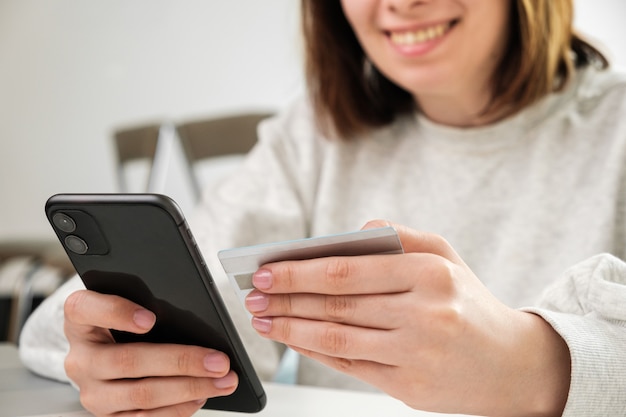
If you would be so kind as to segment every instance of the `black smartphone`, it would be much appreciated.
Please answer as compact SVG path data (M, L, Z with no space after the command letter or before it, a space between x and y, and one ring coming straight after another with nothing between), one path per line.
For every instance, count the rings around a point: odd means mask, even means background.
M253 413L262 410L266 402L265 392L241 341L180 208L170 197L157 194L58 194L49 198L45 206L46 215L75 268L87 288L102 293L122 296L154 312L157 318L154 328L144 336L111 330L116 342L135 342L174 343L203 346L219 350L229 355L232 369L239 375L239 387L230 396L210 398L202 408Z

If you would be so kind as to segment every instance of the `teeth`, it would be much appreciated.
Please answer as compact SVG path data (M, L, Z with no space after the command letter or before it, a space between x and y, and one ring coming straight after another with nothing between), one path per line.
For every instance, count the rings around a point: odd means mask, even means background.
M415 31L409 32L393 32L390 37L393 43L400 45L412 45L422 43L433 40L442 36L446 33L450 26L450 23L446 23Z

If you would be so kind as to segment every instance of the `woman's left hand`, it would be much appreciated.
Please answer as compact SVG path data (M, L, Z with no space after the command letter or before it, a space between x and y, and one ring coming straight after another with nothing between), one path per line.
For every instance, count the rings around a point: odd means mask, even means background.
M570 360L567 346L557 333L539 316L509 308L496 299L482 284L447 242L441 237L394 225L399 234L405 254L321 258L301 261L285 261L265 265L253 275L255 289L246 300L247 309L254 315L252 324L261 335L287 344L298 352L369 383L415 408L439 412L505 416L524 415L560 415L566 402L569 385ZM388 222L370 222L365 228L388 226Z

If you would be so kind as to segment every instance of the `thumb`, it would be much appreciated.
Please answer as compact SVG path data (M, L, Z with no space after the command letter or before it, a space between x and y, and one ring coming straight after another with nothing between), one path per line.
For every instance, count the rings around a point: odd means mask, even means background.
M362 228L362 230L384 227L393 227L398 234L405 253L428 253L437 255L445 258L455 263L463 264L462 260L446 239L439 235L432 233L416 230L403 225L397 224L387 220L377 219L367 222Z

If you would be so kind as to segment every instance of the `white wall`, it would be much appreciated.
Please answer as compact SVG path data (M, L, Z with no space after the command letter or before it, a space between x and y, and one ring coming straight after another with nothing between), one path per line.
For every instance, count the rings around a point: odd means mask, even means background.
M298 14L298 2L293 0L91 0L0 0L0 238L33 238L52 235L43 215L43 205L47 197L58 192L116 192L114 169L115 161L110 134L114 127L164 118L186 119L238 109L279 109L301 90Z
M239 109L280 109L302 90L301 78L297 0L0 0L0 239L53 237L43 215L43 206L47 197L58 192L116 192L111 130L118 126L166 118L174 120L187 119ZM578 0L577 22L580 27L605 42L619 65L626 68L626 27L621 21L626 14L626 3L621 0Z
M626 40L626 26L623 21L626 17L626 2L623 0L575 0L575 24L577 28L591 39L595 41L604 48L613 65L622 70L626 70L626 45L623 40Z

